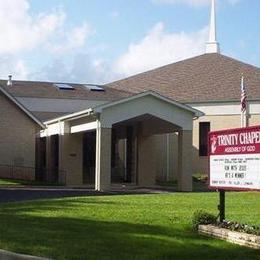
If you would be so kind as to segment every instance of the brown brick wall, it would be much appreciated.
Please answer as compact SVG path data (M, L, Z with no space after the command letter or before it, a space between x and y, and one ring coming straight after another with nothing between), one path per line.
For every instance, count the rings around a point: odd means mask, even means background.
M15 104L2 94L0 94L0 112L1 110L0 119L0 165L15 165L21 167L35 167L35 137L36 133L40 130L40 127L35 123L19 108ZM29 171L31 176L31 170L26 170L25 172Z
M231 116L204 116L194 121L193 126L193 148L191 161L193 166L193 173L200 173L207 174L208 170L208 166L207 157L203 157L199 156L199 122L211 122L211 131L215 130L215 131L223 129L234 128L240 128L240 116L229 115ZM153 150L156 154L156 175L158 180L166 180L167 161L166 158L166 134L152 136L154 144ZM170 170L169 174L170 180L177 179L178 158L177 160L178 153L178 149L177 134L170 134ZM258 115L251 115L249 119L249 126L260 125L260 114Z

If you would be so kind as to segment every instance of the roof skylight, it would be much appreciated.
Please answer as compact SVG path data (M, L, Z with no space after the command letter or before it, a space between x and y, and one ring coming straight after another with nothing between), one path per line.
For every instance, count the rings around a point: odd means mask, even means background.
M63 83L54 83L53 85L60 90L74 90L75 88L73 86Z
M86 84L84 86L91 91L105 91L105 89L100 86L96 85Z

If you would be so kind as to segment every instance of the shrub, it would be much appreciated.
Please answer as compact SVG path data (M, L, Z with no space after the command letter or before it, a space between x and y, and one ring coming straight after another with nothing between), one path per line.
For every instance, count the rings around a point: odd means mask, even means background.
M214 215L206 212L202 210L197 210L199 211L194 212L192 219L192 226L194 230L197 230L199 225L203 225L216 224L217 222L217 217Z
M208 175L204 173L196 173L191 177L193 177L193 181L195 182L199 182L206 183L208 179Z
M258 235L259 237L260 233L260 227L256 226L246 225L248 224L242 224L237 222L229 221L223 221L222 223L218 223L218 225L219 227L228 229L234 231L246 233L251 234Z

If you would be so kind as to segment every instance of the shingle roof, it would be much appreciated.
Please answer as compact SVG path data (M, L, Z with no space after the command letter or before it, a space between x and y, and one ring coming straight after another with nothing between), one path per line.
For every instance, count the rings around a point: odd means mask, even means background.
M65 101L64 106L66 106L65 112L59 112L55 106L49 107L49 109L54 109L46 112L46 110L42 111L36 110L33 108L28 107L24 104L27 110L35 117L43 122L44 121L64 115L71 111L71 106L75 109L75 103L71 104L72 100L75 102L80 102L79 107L82 107L82 100L86 100L86 110L90 101L104 102L109 101L107 102L113 101L127 97L134 94L123 90L119 90L105 86L100 86L106 90L104 91L92 91L90 90L82 84L64 83L68 84L74 88L73 90L63 90L55 87L53 82L21 81L12 81L12 86L7 86L7 80L0 80L0 87L8 93L17 100L20 98L39 98L44 102L40 104L42 105L45 101L47 107L49 103L48 101L58 99ZM91 86L90 84L87 85Z
M14 81L12 86L7 86L7 80L0 80L0 86L14 97L28 97L48 99L61 99L113 101L128 97L134 94L150 90L157 92L162 95L177 101L185 103L217 101L235 101L240 100L240 86L241 74L244 74L248 99L256 100L260 100L260 69L220 54L205 54L199 56L165 66L121 80L102 86L106 89L104 92L88 90L84 85L68 83L76 89L74 90L60 90L53 86L52 82ZM56 111L47 112L41 111L29 111L41 120L44 120L63 115L67 113L59 113Z
M31 111L32 114L37 118L43 122L51 119L66 115L67 114L69 113L55 112L45 112Z
M247 87L247 93L248 99L260 99L260 69L251 65L247 64L226 56L218 54L205 54L199 56L161 67L150 71L146 72L121 80L106 85L119 90L127 90L136 93L142 92L148 90L152 90L157 92L176 101L189 103L196 102L219 101L223 101L240 100L240 87L241 75L243 72L245 79L245 83Z
M73 90L60 90L54 86L52 82L45 82L23 81L12 81L12 86L7 86L7 80L0 80L0 85L12 95L16 97L26 97L49 98L73 99L100 100L114 100L122 98L129 96L130 93L124 90L119 90L111 88L104 86L105 90L104 92L100 91L91 91L86 88L83 84L77 84L67 83L75 89Z
M20 110L24 112L25 116L26 115L31 119L37 124L41 127L44 128L44 126L40 120L36 117L25 107L15 98L13 96L0 86L0 93L1 93L14 103Z

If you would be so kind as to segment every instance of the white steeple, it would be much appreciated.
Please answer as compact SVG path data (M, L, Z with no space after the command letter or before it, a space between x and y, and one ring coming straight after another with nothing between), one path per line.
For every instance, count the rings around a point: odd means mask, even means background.
M206 44L206 53L220 53L219 43L217 42L216 31L216 19L215 4L215 0L212 0L211 13L210 29L209 34L209 40Z

